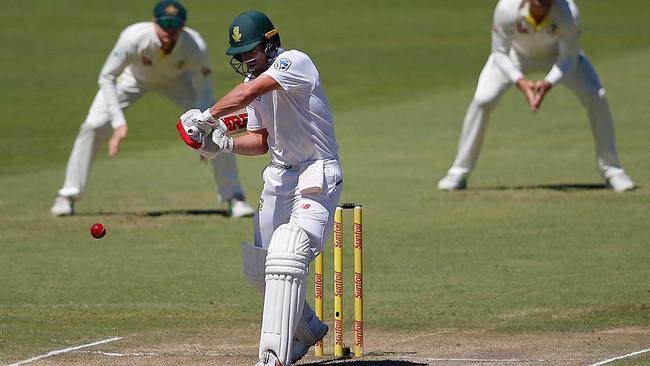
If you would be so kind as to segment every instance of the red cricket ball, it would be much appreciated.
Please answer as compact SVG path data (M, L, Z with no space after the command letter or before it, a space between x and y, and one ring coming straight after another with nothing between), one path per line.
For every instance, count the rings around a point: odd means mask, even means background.
M98 239L99 239L103 238L106 234L106 229L103 224L99 223L96 223L91 227L90 232L93 238Z

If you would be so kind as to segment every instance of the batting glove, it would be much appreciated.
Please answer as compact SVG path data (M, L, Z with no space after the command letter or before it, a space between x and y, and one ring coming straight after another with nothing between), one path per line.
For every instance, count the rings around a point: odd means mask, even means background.
M217 129L207 136L205 138L201 145L198 149L202 156L212 159L216 157L219 153L231 153L233 148L233 139L224 133Z
M212 131L217 121L209 112L209 110L202 112L198 109L191 109L186 112L180 117L180 121L186 133L195 141L199 142Z
M212 134L212 140L223 152L227 153L231 153L233 149L234 143L233 138L227 135L228 129L224 122L220 120Z

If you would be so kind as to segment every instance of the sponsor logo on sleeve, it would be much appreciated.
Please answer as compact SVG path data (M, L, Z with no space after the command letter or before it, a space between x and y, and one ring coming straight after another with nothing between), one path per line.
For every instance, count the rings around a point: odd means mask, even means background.
M146 66L148 66L152 65L152 60L146 57L147 56L142 56L142 64Z
M289 69L292 63L291 62L291 61L285 58L281 58L275 62L274 67L276 69L280 71L285 71Z

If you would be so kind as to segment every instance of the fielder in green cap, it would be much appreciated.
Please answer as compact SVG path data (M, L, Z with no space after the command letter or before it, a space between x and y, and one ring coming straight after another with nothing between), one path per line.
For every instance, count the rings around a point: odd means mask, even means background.
M120 143L127 135L127 121L123 111L149 92L161 94L184 110L191 108L207 108L215 102L212 86L212 74L206 44L199 33L185 26L187 11L178 1L165 0L156 4L153 9L153 21L141 22L131 25L124 30L109 55L99 75L99 90L79 131L68 162L64 182L51 209L51 213L56 216L74 215L74 205L81 197L86 187L94 157L101 144L113 130L108 143L108 154L112 157L117 156ZM229 205L228 212L232 217L252 216L254 209L244 201L244 194L240 184L235 160L232 155L224 155L212 161L214 176L217 183L218 199L226 201ZM165 125L151 126L154 130Z
M328 329L305 301L309 263L321 252L333 226L334 212L342 190L342 176L332 114L317 68L309 56L299 50L282 50L278 30L264 13L249 11L237 15L228 29L229 47L225 54L232 56L231 65L246 78L212 107L203 111L196 109L182 114L179 134L188 145L214 157L234 153L244 155L270 155L270 161L263 173L264 184L257 213L254 217L254 245L242 243L244 271L248 280L264 297L263 319L257 366L289 366L298 360L327 333ZM228 128L222 118L244 106L248 114L247 134L233 138L227 134Z

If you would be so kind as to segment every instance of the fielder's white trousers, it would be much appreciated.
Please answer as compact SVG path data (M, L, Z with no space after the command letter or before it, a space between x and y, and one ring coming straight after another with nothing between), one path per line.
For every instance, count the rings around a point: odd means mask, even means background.
M101 90L95 96L86 118L80 128L79 133L75 140L67 165L63 187L58 191L59 195L73 197L78 199L86 189L91 167L102 142L108 138L112 131L110 123L111 119L104 96ZM122 109L128 108L143 95L151 91L157 92L171 100L184 110L200 107L206 108L209 106L196 106L196 94L188 77L163 86L146 88L138 86L136 81L125 74L118 79L117 86L119 102ZM243 192L241 188L234 154L219 154L216 159L210 159L217 187L217 193L220 200L228 200L234 197L243 198ZM152 131L161 128L174 128L170 123L159 126L152 126Z
M261 194L258 212L254 215L254 223L255 245L267 250L273 233L278 226L289 222L298 226L306 232L310 240L310 247L312 254L310 262L323 250L324 244L332 230L334 213L342 191L342 173L338 160L324 160L323 169L323 177L324 181L322 193L302 194L298 191L298 178L301 172L301 167L293 167L289 169L268 165L263 172L264 187Z
M604 90L594 69L586 57L580 53L575 66L561 79L561 83L568 87L577 97L587 112L595 145L598 169L603 177L607 178L623 172L621 165L617 157L613 122ZM467 176L474 167L479 155L489 117L501 97L513 84L498 67L490 55L480 75L474 97L466 113L464 120L456 157L452 166L449 170L449 174ZM554 60L530 60L520 57L512 61L521 67L521 71L525 74L531 71L548 71L553 64Z

